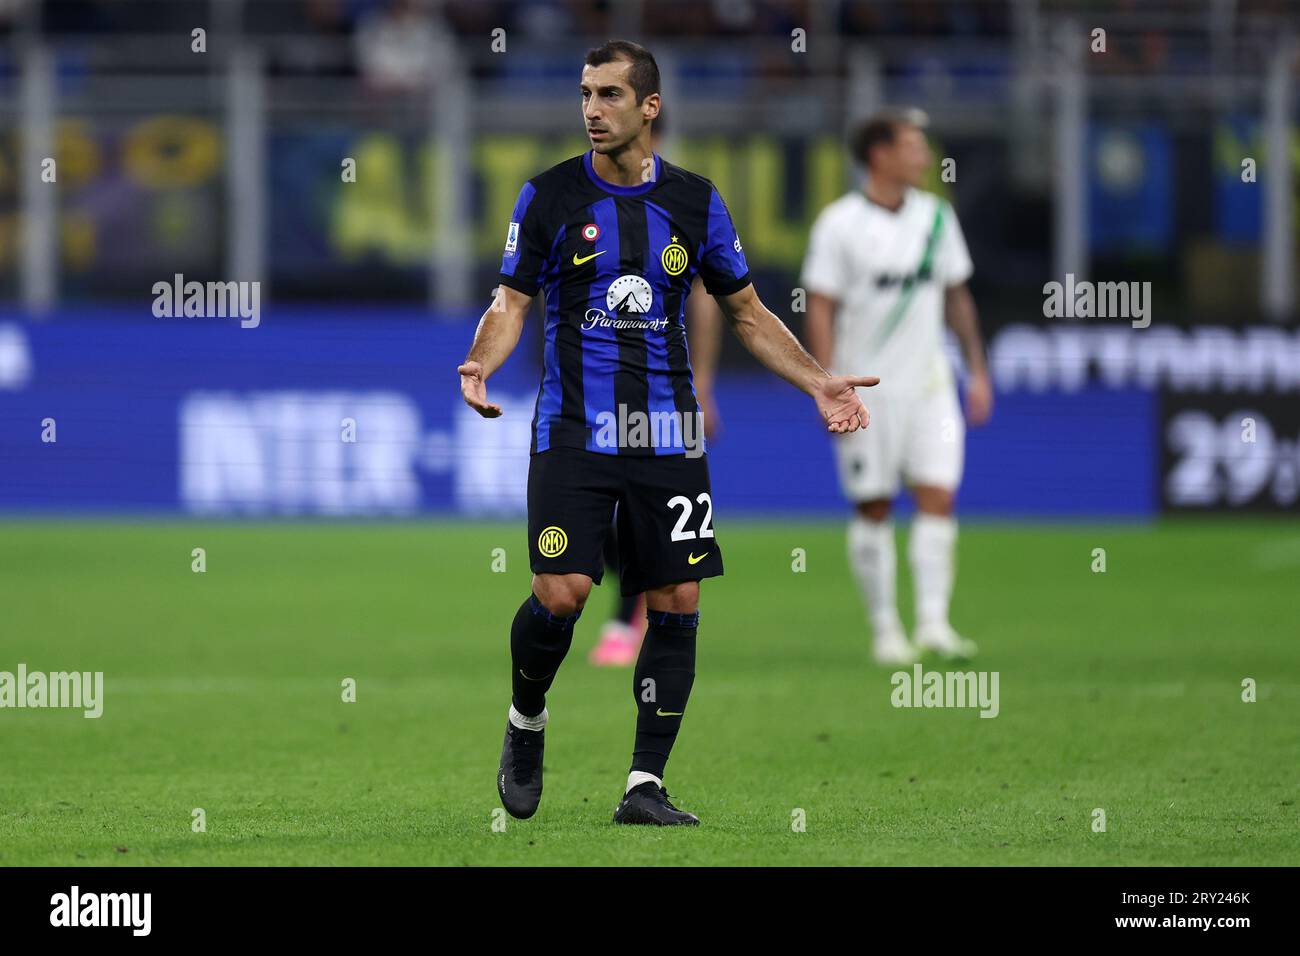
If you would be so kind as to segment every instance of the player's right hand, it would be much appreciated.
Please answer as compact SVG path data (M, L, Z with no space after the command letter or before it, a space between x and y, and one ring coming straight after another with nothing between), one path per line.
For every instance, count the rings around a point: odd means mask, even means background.
M458 367L460 379L462 395L468 405L485 418L494 418L502 415L502 409L498 405L488 402L481 363L474 361L468 361Z

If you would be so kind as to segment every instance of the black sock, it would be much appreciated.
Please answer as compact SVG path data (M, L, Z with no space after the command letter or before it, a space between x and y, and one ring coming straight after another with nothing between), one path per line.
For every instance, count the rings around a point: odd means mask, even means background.
M696 638L699 613L679 614L651 610L647 612L648 627L634 673L634 693L638 712L632 770L650 773L662 779L666 763L678 733L695 675Z
M550 613L534 595L530 594L528 599L521 605L512 624L511 639L513 704L521 714L531 717L540 714L545 706L545 695L553 683L555 675L570 647L575 623L581 612L562 618Z

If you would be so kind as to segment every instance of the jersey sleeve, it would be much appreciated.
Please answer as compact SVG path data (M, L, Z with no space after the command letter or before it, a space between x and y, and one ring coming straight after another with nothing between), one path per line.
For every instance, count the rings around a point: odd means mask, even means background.
M542 275L551 249L536 189L532 182L526 182L521 190L513 210L507 232L499 278L502 284L528 295L536 295L540 288Z
M706 235L700 255L699 273L709 294L717 296L729 295L743 289L750 283L749 270L738 236L728 210L718 191L714 187L711 191L707 218Z
M814 222L803 266L801 281L804 288L810 293L823 295L838 301L844 301L849 285L847 258L838 237L833 218L827 211L823 211Z
M957 286L967 281L973 274L973 264L957 216L951 205L945 202L945 222L940 242L940 253L939 257L940 277L945 287Z

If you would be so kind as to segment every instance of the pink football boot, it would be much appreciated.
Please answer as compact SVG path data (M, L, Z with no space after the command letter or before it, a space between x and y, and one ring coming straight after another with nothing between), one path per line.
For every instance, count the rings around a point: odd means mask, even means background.
M630 625L616 619L606 622L602 628L599 641L590 652L589 661L593 666L604 667L629 667L635 664L644 635L645 624L644 597L641 597Z

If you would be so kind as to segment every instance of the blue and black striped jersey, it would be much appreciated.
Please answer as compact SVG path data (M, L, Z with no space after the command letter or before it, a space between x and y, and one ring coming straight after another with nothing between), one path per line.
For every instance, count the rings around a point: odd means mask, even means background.
M744 253L723 200L710 181L654 157L654 176L642 185L624 188L604 181L593 171L590 152L557 165L528 181L521 190L509 226L499 282L528 295L544 292L545 312L544 365L533 424L532 452L567 446L615 455L669 455L686 453L681 434L646 445L607 440L610 423L635 419L637 414L657 420L698 416L685 332L684 313L693 278L698 272L709 294L726 295L743 289L750 281Z

